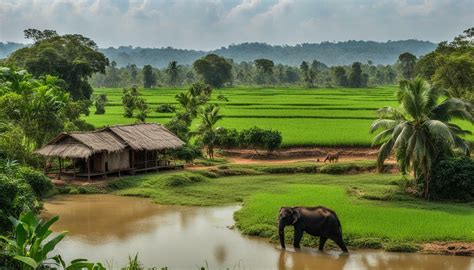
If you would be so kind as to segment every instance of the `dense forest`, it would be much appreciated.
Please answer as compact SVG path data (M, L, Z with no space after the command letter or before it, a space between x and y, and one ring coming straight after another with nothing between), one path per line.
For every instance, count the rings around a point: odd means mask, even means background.
M166 67L170 61L176 61L184 65L190 65L196 60L210 53L232 59L236 62L251 62L260 58L272 59L275 63L293 66L299 66L301 62L310 59L317 59L329 66L340 65L349 65L355 62L365 63L370 60L375 64L387 65L395 63L401 53L409 52L418 57L426 54L436 49L436 44L428 41L410 40L379 42L369 41L352 41L336 42L306 43L293 46L281 45L271 45L263 43L243 43L209 51L185 50L168 47L164 48L145 48L125 46L98 49L111 61L115 61L118 67L124 67L131 63L141 67L148 64L154 67L161 68ZM0 43L0 58L4 58L17 49L25 45L17 43Z

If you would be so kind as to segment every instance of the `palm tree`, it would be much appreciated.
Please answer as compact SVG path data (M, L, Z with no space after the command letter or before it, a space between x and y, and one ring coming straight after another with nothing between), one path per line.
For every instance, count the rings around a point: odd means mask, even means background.
M219 113L219 106L215 104L210 104L201 112L200 116L201 122L195 134L198 135L203 142L207 149L207 153L210 159L214 159L214 149L216 137L215 133L216 131L215 124L224 117Z
M415 178L419 176L423 177L424 183L423 196L429 199L429 187L432 165L440 158L452 155L454 150L469 155L469 144L460 137L471 133L450 122L453 119L467 120L473 123L474 119L470 109L471 104L455 98L446 98L444 90L432 87L424 80L419 77L411 81L404 81L397 92L399 108L387 107L377 110L380 118L373 123L370 129L371 133L381 129L380 133L373 138L373 145L381 145L378 155L378 167L380 171L384 161L394 149L397 161L404 174L411 166L414 172Z
M168 74L169 78L169 84L173 87L175 87L176 86L179 73L179 66L177 61L171 61L168 65L166 72Z

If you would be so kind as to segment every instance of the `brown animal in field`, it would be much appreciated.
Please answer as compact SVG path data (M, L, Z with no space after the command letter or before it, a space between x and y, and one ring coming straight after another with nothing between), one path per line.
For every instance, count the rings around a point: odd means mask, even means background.
M340 152L336 152L338 153L328 153L325 158L324 160L324 164L327 160L331 163L334 162L338 162L339 156L340 156Z

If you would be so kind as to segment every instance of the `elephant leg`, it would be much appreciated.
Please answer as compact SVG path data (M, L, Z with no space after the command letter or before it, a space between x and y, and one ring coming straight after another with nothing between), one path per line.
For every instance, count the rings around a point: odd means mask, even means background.
M319 246L319 250L322 251L323 251L324 247L325 244L328 238L326 237L320 237Z
M303 234L303 230L295 228L294 235L294 244L293 242L294 248L300 248L300 242L302 238Z
M339 236L332 239L339 247L340 247L342 251L347 252L348 252L348 250L342 238L342 236Z

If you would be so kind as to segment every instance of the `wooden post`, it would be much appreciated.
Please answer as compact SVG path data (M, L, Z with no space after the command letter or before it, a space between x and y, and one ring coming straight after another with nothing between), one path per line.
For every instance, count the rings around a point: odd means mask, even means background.
M132 150L132 175L135 175L135 150L132 149L131 152Z
M76 177L76 170L75 163L75 159L72 159L73 167L73 179L77 178Z
M88 174L88 181L90 181L90 160L88 157L86 160L87 164Z
M148 165L147 167L148 161L148 153L146 149L145 152L145 173L147 170Z
M61 177L61 170L62 172L61 163L61 157L58 157L59 167L58 178L60 181Z

